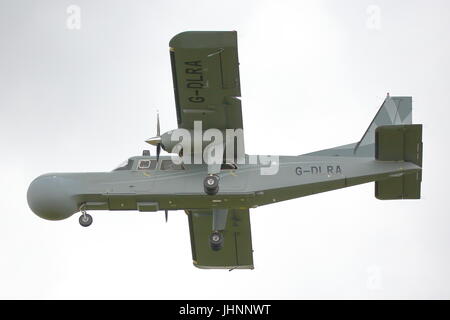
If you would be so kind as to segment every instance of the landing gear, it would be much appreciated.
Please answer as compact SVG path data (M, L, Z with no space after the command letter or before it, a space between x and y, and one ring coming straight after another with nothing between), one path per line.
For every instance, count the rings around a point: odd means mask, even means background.
M92 224L93 220L92 216L86 213L79 217L79 222L81 226L86 227L90 226Z
M207 175L209 176L205 177L203 184L204 184L204 191L209 195L214 195L218 192L219 188L219 180L218 176L214 175Z
M79 218L79 222L81 226L86 227L90 226L92 224L93 220L92 216L87 213L86 212L82 207L81 211L82 215Z
M218 231L214 231L210 236L210 245L212 250L216 251L220 250L223 246L224 242L224 238L222 233Z

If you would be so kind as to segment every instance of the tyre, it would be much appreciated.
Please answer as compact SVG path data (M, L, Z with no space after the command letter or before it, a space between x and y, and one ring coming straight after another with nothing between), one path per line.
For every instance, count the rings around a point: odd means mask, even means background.
M220 250L223 247L224 241L223 233L215 231L217 232L213 232L210 236L210 245L212 250L216 251Z
M215 175L210 175L204 178L204 187L205 193L209 194L210 195L214 195L218 192L219 188L219 178Z
M79 222L81 226L86 227L90 226L92 224L93 220L92 216L86 213L84 214L82 214L79 218Z

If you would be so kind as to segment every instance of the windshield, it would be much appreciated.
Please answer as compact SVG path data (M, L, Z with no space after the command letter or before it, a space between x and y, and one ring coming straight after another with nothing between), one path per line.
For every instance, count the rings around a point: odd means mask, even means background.
M112 171L127 170L132 170L133 160L129 159L123 162L117 167Z

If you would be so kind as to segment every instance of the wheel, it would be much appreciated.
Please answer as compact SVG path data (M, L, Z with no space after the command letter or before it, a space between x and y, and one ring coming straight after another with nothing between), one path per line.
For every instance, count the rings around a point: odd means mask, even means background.
M92 224L93 220L92 216L86 213L84 214L82 214L79 218L79 222L81 226L86 227L90 226Z
M215 175L210 175L204 178L204 187L205 193L209 194L210 195L214 195L218 192L219 188L219 178Z
M216 251L220 250L223 246L224 240L223 234L221 232L215 231L210 236L210 245L212 250Z

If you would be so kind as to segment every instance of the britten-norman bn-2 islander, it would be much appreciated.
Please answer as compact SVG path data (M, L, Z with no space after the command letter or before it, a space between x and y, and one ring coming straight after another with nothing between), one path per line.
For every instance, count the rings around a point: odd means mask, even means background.
M80 211L79 223L83 226L91 225L92 219L86 210L115 210L164 211L166 215L169 210L184 210L188 217L191 245L194 265L201 268L254 269L249 210L264 205L370 182L375 182L375 196L380 200L399 199L419 199L422 169L422 126L412 124L412 97L387 97L367 130L359 142L303 155L272 157L270 161L262 161L263 157L246 155L238 135L223 142L217 138L219 133L242 131L243 125L240 96L239 69L236 32L185 32L177 35L169 42L178 128L160 135L159 117L157 125L157 136L146 141L156 147L156 157L145 151L142 155L129 158L125 164L110 172L86 173L49 173L36 178L29 187L27 197L29 207L37 216L50 220L65 219ZM181 159L185 154L202 155L200 163L188 161L180 162L172 161L173 157L160 156L161 148L171 153L176 152ZM194 133L194 149L191 153L180 147L179 138L185 132ZM200 136L210 130L217 130L209 137L210 145L203 141L195 147L197 124L201 125ZM220 161L208 161L214 154L220 156Z

